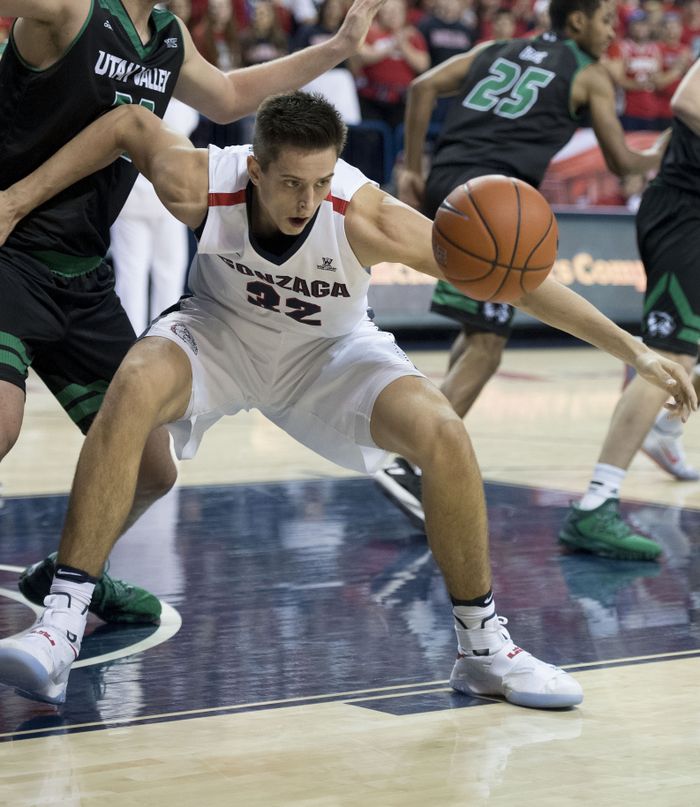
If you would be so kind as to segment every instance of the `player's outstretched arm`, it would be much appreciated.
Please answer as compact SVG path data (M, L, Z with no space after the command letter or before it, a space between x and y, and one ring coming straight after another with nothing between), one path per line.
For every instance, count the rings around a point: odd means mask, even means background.
M106 166L127 152L136 167L152 181L162 201L175 216L189 226L196 227L202 221L207 208L208 177L207 172L207 151L195 148L185 136L170 129L148 110L138 105L123 105L104 115L80 133L35 171L0 194L0 244L4 242L17 223L35 208L69 186Z
M493 43L487 42L479 45L464 54L457 55L422 74L412 81L409 87L405 113L404 158L403 167L398 176L398 195L400 200L416 208L421 205L424 188L423 167L423 156L429 123L437 99L456 94L477 55L486 47Z
M345 215L345 228L349 243L359 261L366 267L383 261L402 263L433 277L444 280L444 276L434 258L432 248L432 221L399 200L368 183L358 190L352 198Z
M549 276L537 289L514 303L517 307L547 324L566 332L595 346L633 366L642 377L659 388L664 389L674 401L669 405L685 422L691 411L697 410L698 400L690 379L681 365L655 353L618 326L582 297Z
M185 51L185 59L174 95L215 122L226 123L252 113L267 96L300 88L354 54L364 41L374 16L384 0L354 0L340 28L333 37L321 44L309 47L287 56L261 64L224 73L206 61L197 51L185 26L181 25Z

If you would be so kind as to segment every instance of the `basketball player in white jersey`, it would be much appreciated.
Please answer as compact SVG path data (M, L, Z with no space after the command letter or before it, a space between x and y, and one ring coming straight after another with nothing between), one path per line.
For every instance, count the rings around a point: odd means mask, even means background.
M252 147L197 149L141 107L125 106L100 118L40 169L0 196L0 220L9 226L33 206L126 151L174 215L199 233L199 250L189 283L194 294L160 318L129 352L112 383L81 451L59 554L64 575L55 578L40 622L18 638L0 641L0 681L49 702L62 702L71 665L79 653L92 587L130 510L143 448L153 428L168 424L180 458L193 457L205 430L222 416L255 407L301 442L338 464L370 474L381 466L386 450L400 453L422 468L426 529L432 551L452 599L459 654L449 682L458 691L502 697L516 704L541 708L570 707L582 701L582 689L570 675L533 657L513 643L493 605L485 504L479 470L463 423L437 388L414 367L388 333L379 331L367 316L368 267L382 260L402 262L435 277L442 277L431 250L431 221L377 188L357 170L339 159L346 131L335 108L319 96L298 92L271 97L259 108ZM517 303L529 313L589 341L634 366L641 375L674 395L676 408L684 419L698 403L687 376L678 364L659 357L560 284L549 280Z

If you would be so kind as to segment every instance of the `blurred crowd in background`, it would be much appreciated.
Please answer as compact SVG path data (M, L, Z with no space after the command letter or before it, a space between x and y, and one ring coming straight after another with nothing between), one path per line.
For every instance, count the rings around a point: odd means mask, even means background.
M343 99L341 111L350 125L376 121L386 138L388 126L393 141L379 144L388 159L400 153L403 115L407 87L415 76L484 40L532 36L548 28L548 0L385 0L362 50L333 74L333 86L340 88L332 100ZM626 131L662 130L670 123L670 98L683 75L700 52L700 0L620 0L617 10L617 37L604 60L618 88L620 117ZM206 59L225 70L260 63L328 39L338 30L351 0L241 0L170 0L166 5L186 23L197 46ZM249 120L223 127L202 120L192 136L196 143L224 145L249 141L253 122ZM8 36L11 20L0 17L0 42ZM388 177L376 175L386 166L378 163L373 177L384 184ZM434 124L438 125L445 108L436 109Z

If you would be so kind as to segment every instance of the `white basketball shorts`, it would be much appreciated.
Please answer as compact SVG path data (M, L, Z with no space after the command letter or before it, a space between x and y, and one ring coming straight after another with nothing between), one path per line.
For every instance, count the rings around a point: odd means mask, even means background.
M392 334L379 330L369 318L362 321L350 334L337 338L312 338L287 331L282 332L236 317L213 303L184 298L179 309L154 322L146 335L164 337L176 343L188 356L192 367L193 387L188 410L182 419L169 425L178 458L187 459L195 455L204 432L223 416L255 408L297 440L322 456L342 466L365 473L373 473L386 462L386 452L375 445L370 432L370 420L374 404L381 391L396 379L405 376L423 376L396 344Z

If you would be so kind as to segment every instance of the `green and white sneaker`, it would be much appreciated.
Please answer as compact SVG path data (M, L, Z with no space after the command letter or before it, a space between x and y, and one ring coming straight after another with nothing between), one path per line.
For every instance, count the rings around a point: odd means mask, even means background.
M89 611L105 622L133 624L138 623L157 623L161 615L161 604L158 598L142 588L111 577L105 572L96 583ZM46 558L26 568L19 577L18 588L25 598L36 605L43 605L45 597L49 595L55 569L57 553L52 553Z
M656 560L661 553L661 547L652 540L636 533L624 522L619 511L619 499L610 498L598 507L591 510L581 510L576 503L572 503L563 526L558 537L560 543L572 548L587 551L600 556L626 560Z

